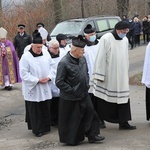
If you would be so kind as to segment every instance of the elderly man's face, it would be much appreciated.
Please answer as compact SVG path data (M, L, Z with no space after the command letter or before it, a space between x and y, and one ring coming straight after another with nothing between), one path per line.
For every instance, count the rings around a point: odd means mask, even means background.
M42 50L42 45L44 44L32 44L32 46L31 46L34 53L39 54L41 54Z
M77 46L76 51L75 53L77 58L79 58L83 57L84 52L84 48L80 48L78 47Z
M59 49L59 44L56 43L54 44L50 47L49 46L49 51L56 55L57 53L58 55Z

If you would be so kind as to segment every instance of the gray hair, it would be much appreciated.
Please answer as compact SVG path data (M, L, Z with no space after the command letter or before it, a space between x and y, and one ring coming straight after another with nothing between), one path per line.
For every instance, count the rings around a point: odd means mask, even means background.
M49 47L53 47L54 44L58 44L59 46L59 42L55 39L51 39L49 42Z

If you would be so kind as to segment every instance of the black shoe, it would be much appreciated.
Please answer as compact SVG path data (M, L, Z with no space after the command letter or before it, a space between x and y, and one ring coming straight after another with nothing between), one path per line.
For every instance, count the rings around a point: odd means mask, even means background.
M6 90L9 89L10 86L5 86L4 90L5 88Z
M88 139L89 143L92 143L101 141L105 139L105 137L101 136L97 136L99 135L96 136L92 137L94 136L89 136Z
M123 123L120 123L119 125L119 129L122 130L132 130L136 129L136 126L132 126L127 122Z
M39 133L35 134L36 137L40 137L44 135L43 133Z
M102 129L106 128L106 124L105 124L104 120L100 120L100 128Z
M5 89L9 91L12 90L12 86L5 86Z
M9 86L7 90L9 91L12 90L12 86Z

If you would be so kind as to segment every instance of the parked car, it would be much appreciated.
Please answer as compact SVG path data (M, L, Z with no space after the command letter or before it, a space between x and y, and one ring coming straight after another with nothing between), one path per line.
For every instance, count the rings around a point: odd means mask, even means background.
M91 24L94 29L95 27L97 37L98 39L103 35L108 32L111 32L114 28L115 24L120 21L121 21L121 18L118 16L95 16L91 17L83 18L72 19L66 20L61 22L56 25L50 34L51 38L55 38L57 34L61 33L67 35L69 42L67 43L70 43L72 38L75 36L82 35L84 35L84 28L85 28L87 24Z

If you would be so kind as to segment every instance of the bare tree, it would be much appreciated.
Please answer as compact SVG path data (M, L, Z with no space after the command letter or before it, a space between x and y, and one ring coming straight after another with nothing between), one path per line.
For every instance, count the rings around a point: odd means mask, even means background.
M81 7L82 17L84 18L85 17L84 12L84 2L85 1L81 0Z
M2 0L0 0L0 20L2 20ZM0 26L1 28L2 24L0 21Z
M55 17L55 24L56 24L61 21L62 17L62 9L61 5L62 7L61 2L63 1L59 0L53 0L54 9Z
M45 23L45 28L50 32L53 28L60 20L73 18L86 17L98 15L119 15L121 18L124 14L132 18L136 12L137 13L138 13L140 17L141 20L145 14L149 13L149 8L150 0L145 0L145 7L139 7L143 5L143 1L139 0L91 0L38 0L34 1L32 0L28 0L20 1L20 3L17 2L19 1L12 0L11 3L6 3L5 1L5 5L1 5L2 0L0 0L0 26L2 26L8 30L10 40L11 39L13 39L16 34L17 30L17 24L22 23L26 24L26 31L31 34L35 30L36 24L36 23L41 22Z
M128 15L129 5L129 1L131 0L117 0L117 2L118 14L121 18L123 15Z

